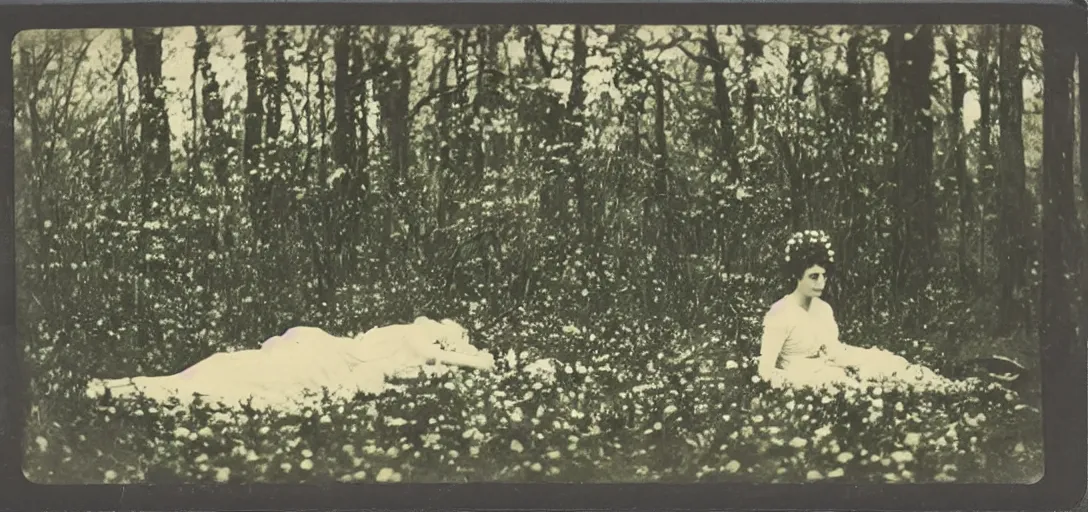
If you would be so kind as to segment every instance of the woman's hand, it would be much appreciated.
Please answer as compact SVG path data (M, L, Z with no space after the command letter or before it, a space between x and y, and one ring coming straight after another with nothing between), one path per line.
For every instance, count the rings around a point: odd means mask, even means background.
M482 363L481 369L487 371L493 371L495 368L495 358L492 354L485 352L478 351L475 355L481 359Z

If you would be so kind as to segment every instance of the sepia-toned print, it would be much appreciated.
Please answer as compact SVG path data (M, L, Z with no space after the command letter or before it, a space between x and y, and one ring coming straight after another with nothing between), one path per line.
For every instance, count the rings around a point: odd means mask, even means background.
M1043 100L1042 33L1031 26L232 26L21 32L14 41L18 335L29 385L24 474L37 483L626 482L1032 483L1043 476L1040 368Z

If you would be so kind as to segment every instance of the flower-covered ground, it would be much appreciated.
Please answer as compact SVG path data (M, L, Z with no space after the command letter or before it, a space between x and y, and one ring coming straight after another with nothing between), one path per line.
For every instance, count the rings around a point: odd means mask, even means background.
M618 329L560 321L513 319L484 331L474 342L498 353L496 372L457 371L443 376L399 382L385 395L341 402L315 397L312 406L295 415L251 410L239 415L208 404L177 408L149 402L114 402L74 397L66 400L65 423L42 421L48 402L32 411L27 439L26 475L38 482L370 482L559 481L563 482L668 481L1030 482L1042 475L1040 413L1013 391L974 379L944 393L873 387L864 392L772 390L754 375L758 340L758 309L753 309L737 329L682 329L666 317L619 324ZM917 360L933 360L933 353L915 340L905 347L923 347L903 354ZM560 351L568 356L527 370L527 365Z

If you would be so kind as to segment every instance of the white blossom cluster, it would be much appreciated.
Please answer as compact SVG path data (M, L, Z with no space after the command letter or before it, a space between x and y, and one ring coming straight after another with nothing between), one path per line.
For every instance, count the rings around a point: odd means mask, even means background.
M823 246L827 253L828 261L834 264L834 257L835 253L832 249L830 238L823 230L807 230L800 232L794 233L787 242L786 249L785 261L789 262L791 259L791 254L795 253L802 245L813 247Z

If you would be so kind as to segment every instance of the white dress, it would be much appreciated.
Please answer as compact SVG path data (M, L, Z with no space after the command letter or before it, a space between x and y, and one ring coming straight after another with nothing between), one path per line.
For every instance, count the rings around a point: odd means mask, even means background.
M939 383L945 380L924 366L912 364L902 357L878 348L864 348L845 345L839 339L839 329L831 306L819 298L814 298L807 310L788 295L774 303L764 318L761 345L761 359L772 357L777 352L772 369L763 364L761 370L765 378L778 379L784 384L803 387L820 387L831 385L859 386L866 381L898 381L910 383Z
M385 390L388 378L418 375L429 363L490 369L494 360L490 355L469 345L464 329L452 322L443 324L422 317L414 323L376 328L354 338L336 337L316 327L295 327L262 343L260 349L215 354L174 375L139 377L90 381L88 396L100 396L107 388L115 398L140 393L161 403L175 396L184 405L198 396L204 401L232 407L248 401L257 408L292 409L302 403L307 393L319 397L326 391L335 397L350 398L359 393L377 394Z

